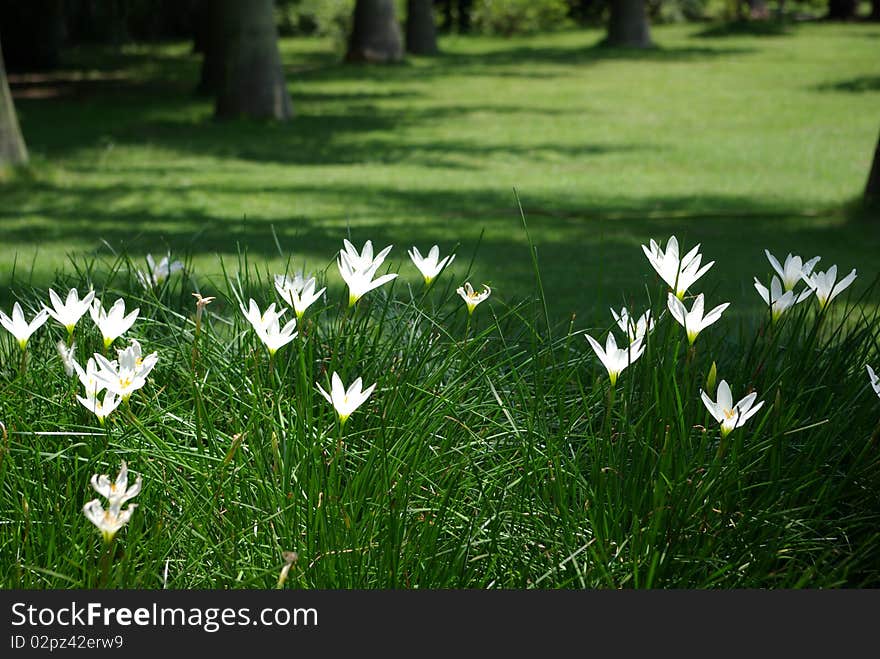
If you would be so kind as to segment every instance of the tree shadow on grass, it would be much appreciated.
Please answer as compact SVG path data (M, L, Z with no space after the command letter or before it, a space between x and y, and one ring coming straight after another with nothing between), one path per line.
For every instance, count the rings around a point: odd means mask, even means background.
M377 245L395 244L390 263L407 272L406 247L440 244L444 252L459 244L459 277L477 244L475 281L490 283L507 301L529 295L535 285L526 237L511 190L401 189L338 183L320 190L308 185L271 185L257 191L247 185L240 190L285 200L308 194L323 200L356 199L369 201L368 213L274 216L211 212L188 198L172 213L155 209L146 194L139 205L118 211L120 199L130 199L132 191L113 187L68 187L37 181L24 185L18 194L48 201L30 211L35 219L17 225L18 213L11 205L0 210L6 242L19 247L91 244L85 252L106 255L112 250L136 256L168 250L203 259L219 254L230 258L240 249L259 259L282 261L289 255L329 269L330 278L337 279L332 260L346 235L359 245L369 238ZM718 288L717 295L759 306L751 280L770 271L762 250L768 248L779 256L791 251L809 257L820 251L823 267L837 262L842 269L857 267L868 279L877 267L871 255L880 251L880 227L874 219L850 220L825 210L805 211L799 207L737 196L711 195L633 199L598 198L590 200L524 193L521 198L555 316L587 311L600 316L604 307L642 300L657 283L638 246L676 234L688 247L701 242L707 259L718 260L705 286ZM236 192L220 183L194 186L202 193ZM164 194L180 194L171 182Z
M575 69L611 61L643 61L659 63L676 63L751 54L758 49L741 46L688 46L658 47L643 49L618 48L606 46L601 42L590 44L579 44L554 47L521 45L492 48L479 53L445 52L429 60L407 61L392 65L353 65L329 61L310 69L300 69L297 75L305 81L329 81L368 80L382 82L428 81L441 77L476 76L546 79L560 73L547 69L563 67Z
M699 38L755 37L769 37L792 36L796 33L790 21L776 20L737 20L713 24L693 34L692 37Z
M863 93L880 92L880 76L860 76L853 78L844 80L833 83L827 83L813 87L814 90L822 92L833 92L854 93L858 94Z

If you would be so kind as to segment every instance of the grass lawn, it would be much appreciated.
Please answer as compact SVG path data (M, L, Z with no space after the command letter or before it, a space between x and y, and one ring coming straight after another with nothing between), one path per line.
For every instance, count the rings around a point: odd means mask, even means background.
M200 67L188 44L128 47L120 54L91 50L69 54L69 73L50 81L20 81L14 85L20 119L34 162L31 173L0 183L0 209L4 239L0 249L0 281L7 299L13 266L17 283L48 284L56 270L85 255L124 251L136 258L168 249L192 255L201 288L220 271L217 255L228 257L246 247L252 263L279 270L292 254L295 265L320 270L330 265L343 236L396 246L391 258L410 282L418 279L404 252L411 245L457 248L456 286L479 242L471 279L491 284L497 299L514 301L535 290L526 241L512 191L518 189L538 252L553 317L604 317L607 306L627 300L637 304L654 278L636 246L675 233L688 245L702 241L707 258L719 260L705 283L717 297L758 306L751 277L770 272L762 250L824 256L821 264L860 269L857 291L875 277L880 239L879 219L847 212L863 188L877 136L880 75L876 60L880 28L869 25L802 25L772 36L727 35L697 26L657 27L658 51L631 53L597 48L599 31L576 31L517 39L451 37L442 40L443 57L410 59L398 67L342 66L327 41L285 39L283 54L297 118L288 124L212 121L212 102L191 94Z
M70 56L86 73L17 81L17 101L35 164L0 183L4 237L0 252L4 312L20 297L30 320L51 282L59 292L93 283L105 309L118 297L141 314L121 338L83 318L75 328L72 356L83 367L93 355L129 347L93 381L119 392L102 399L116 408L102 425L84 394L90 378L66 374L56 347L68 324L50 320L28 340L0 330L0 588L154 588L831 587L880 585L880 406L866 366L880 369L877 263L880 221L854 209L877 137L877 26L805 26L774 36L729 36L691 26L656 29L660 50L635 54L596 49L599 32L571 32L519 40L446 39L443 57L374 68L340 66L324 41L288 40L283 49L298 118L289 124L212 121L210 103L190 94L199 66L185 44ZM860 272L853 286L821 312L814 300L797 306L774 325L753 289L751 277L769 272L763 249L796 252ZM687 294L705 293L707 310L728 299L733 306L689 344L638 244L673 234L718 262ZM296 325L298 335L271 357L237 305L252 293L262 309L276 298L270 277L291 262L326 272L341 296L318 300ZM345 236L395 246L393 265L405 275L347 309L333 260ZM94 507L93 475L115 476L123 462L144 481L130 519L115 520ZM585 332L605 343L609 304L649 307L656 322L631 344L615 329L624 352L611 360L590 348ZM460 256L427 292L404 254L408 246L436 243ZM132 274L146 255L171 249L191 267L146 291ZM374 388L355 412L320 396L333 375ZM493 286L492 296L468 318L454 289L465 278ZM535 244L548 305L509 305L537 292L529 245ZM196 287L219 298L197 317L191 292ZM531 241L520 220L512 188L522 195ZM267 315L249 319L266 332ZM109 504L120 499L99 485Z

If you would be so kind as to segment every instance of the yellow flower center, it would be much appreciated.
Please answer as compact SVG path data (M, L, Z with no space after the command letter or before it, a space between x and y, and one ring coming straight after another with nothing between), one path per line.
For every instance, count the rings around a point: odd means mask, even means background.
M736 411L733 409L726 409L723 411L725 416L727 420L733 419L736 415Z

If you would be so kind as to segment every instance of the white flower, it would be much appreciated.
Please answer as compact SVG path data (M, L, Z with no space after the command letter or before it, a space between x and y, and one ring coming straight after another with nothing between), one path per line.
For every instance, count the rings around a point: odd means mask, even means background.
M73 288L68 292L66 300L62 302L61 298L56 294L54 290L49 289L49 295L53 308L45 307L49 314L57 321L68 330L68 334L72 334L75 326L81 318L89 309L95 294L91 289L81 301L79 298L77 289Z
M142 359L141 345L135 340L128 348L118 351L118 360L110 361L98 353L94 355L99 369L95 376L98 381L110 391L127 401L133 392L143 387L146 383L146 379L158 361L158 354L154 352Z
M629 365L635 362L643 353L645 347L642 340L638 339L624 348L618 348L616 340L613 334L609 332L606 338L606 344L604 350L598 341L587 333L585 337L608 372L612 386L616 384L619 374Z
M689 342L691 346L701 331L718 320L723 312L729 305L729 303L723 303L717 306L704 316L704 297L702 293L697 296L689 312L683 302L670 292L668 296L668 307L671 314L676 320L680 324L685 328Z
M866 365L867 370L869 375L871 386L877 395L880 396L880 377L874 371L870 365Z
M637 318L630 316L628 311L624 306L619 313L615 310L611 309L612 316L620 329L628 336L630 343L643 339L654 327L650 309Z
M743 425L763 407L764 401L754 404L758 393L752 392L744 397L734 405L730 388L725 380L721 380L718 385L717 396L717 402L712 400L706 393L701 390L701 397L705 405L714 418L721 423L721 431L722 437L726 436L733 430Z
M855 268L845 277L837 282L837 265L832 265L826 272L813 272L808 276L803 276L804 281L814 290L818 300L820 308L824 309L826 305L845 289L854 281L857 276Z
M796 295L793 290L787 290L783 292L781 283L779 277L773 275L769 289L765 286L755 277L754 286L766 305L771 308L771 318L774 323L780 318L783 313L796 304L801 302L811 296L813 292L812 288L807 287L800 293Z
M146 257L148 268L148 273L138 270L136 274L138 279L143 286L148 289L161 284L171 275L183 269L183 263L179 261L170 262L170 254L165 255L158 264L156 263L152 255L148 254Z
M94 357L88 359L85 371L77 362L73 363L74 370L77 374L79 379L85 390L85 396L88 398L93 398L106 387L97 377L98 371L97 364Z
M59 340L56 344L56 349L61 360L66 374L69 377L73 377L77 365L74 356L75 348L75 344L67 345L65 341Z
M278 319L273 320L268 326L263 334L257 333L259 337L267 347L271 357L280 348L294 340L298 334L295 330L296 326L296 318L293 318L281 328Z
M372 290L397 277L397 273L391 273L383 275L373 280L376 271L384 259L384 255L390 247L380 253L381 258L374 259L366 269L358 269L351 261L348 252L341 251L338 258L338 266L341 276L348 286L349 290L349 306L353 306L363 295ZM367 245L363 250L367 252ZM364 261L362 256L360 262ZM351 244L346 241L347 245Z
M265 333L269 325L274 321L278 321L283 314L287 309L283 309L277 312L275 310L276 304L272 303L267 307L265 312L261 312L256 302L251 298L249 298L249 305L247 309L240 303L240 308L245 317L254 328L258 334Z
M249 299L249 306L246 310L243 305L240 305L241 310L254 329L258 337L268 348L270 355L274 355L279 348L293 340L298 335L295 331L296 319L292 319L281 329L280 324L280 317L288 310L282 309L276 312L274 303L269 304L265 312L261 313L257 304L253 299Z
M815 266L821 257L817 256L804 263L800 256L794 256L788 253L782 266L779 262L769 251L765 249L765 253L771 265L782 281L785 291L790 291L804 276L809 277Z
M712 267L714 260L700 267L702 256L699 252L700 244L696 246L680 260L678 242L675 236L671 236L668 241L665 253L654 240L650 240L650 249L642 244L642 249L650 263L658 274L669 286L681 300L688 288Z
M476 306L488 298L491 293L491 288L485 284L483 286L483 291L479 293L475 292L470 283L466 282L463 287L459 287L456 292L462 297L467 307L469 315L472 314Z
M351 414L370 396L376 385L375 383L362 391L362 380L359 376L347 390L335 371L331 379L331 392L327 393L320 384L316 383L318 389L323 396L335 409L340 421L343 426Z
M346 255L351 269L358 271L365 271L375 266L374 272L382 263L392 248L392 245L387 246L374 257L372 244L370 240L366 240L361 253L346 239L344 239L344 249L339 253Z
M0 324L12 334L17 340L21 349L25 350L28 341L32 334L44 324L48 318L48 311L44 309L38 312L30 323L26 321L21 307L19 303L15 302L13 308L12 317L7 316L4 312L0 311Z
M108 312L104 311L101 301L95 299L90 309L91 318L102 334L105 348L109 348L113 341L131 328L138 316L140 309L135 309L129 314L125 316L125 302L120 297L113 305Z
M108 500L108 509L104 509L99 499L94 499L85 504L83 510L87 518L101 531L105 542L110 542L114 536L130 519L133 511L137 504L130 504L123 512L122 505L141 492L142 480L139 475L134 485L128 488L127 464L123 461L118 475L115 482L111 483L109 477L105 475L93 475L91 482L93 488Z
M429 285L439 274L443 270L445 266L451 264L455 258L455 254L439 259L439 247L435 245L431 247L427 256L423 257L417 247L413 246L408 253L412 261L422 274L426 284Z
M105 420L119 405L123 400L113 392L108 390L104 394L103 401L98 399L98 392L96 391L90 395L88 394L84 397L77 395L77 400L87 409L95 414L101 425L104 425Z
M301 274L297 273L292 278L284 275L275 275L275 287L281 297L290 303L293 307L297 318L301 319L308 307L318 300L327 288L325 287L316 292L316 279L312 277L305 281Z

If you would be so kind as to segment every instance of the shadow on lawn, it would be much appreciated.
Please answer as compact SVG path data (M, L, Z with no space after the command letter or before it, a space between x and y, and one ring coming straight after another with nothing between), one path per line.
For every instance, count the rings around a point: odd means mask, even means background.
M824 92L863 93L880 92L880 76L861 76L844 80L833 83L827 83L811 88L817 91Z
M767 37L790 36L795 34L792 23L784 20L736 20L711 25L693 34L692 37L701 38L754 37Z
M501 47L473 54L460 52L451 53L443 52L429 60L407 61L394 65L382 66L341 64L336 61L328 61L313 68L299 69L298 76L307 81L340 81L357 79L388 82L427 81L439 77L474 76L501 78L509 77L545 79L559 74L543 67L563 67L575 69L610 61L642 61L674 63L705 60L754 53L756 49L749 47L658 46L654 48L642 49L615 48L599 43L554 47L521 45L510 47Z
M405 251L413 244L425 249L436 242L444 253L455 248L459 256L454 271L454 286L469 277L474 284L489 283L500 302L513 303L536 293L528 244L512 192L508 189L462 191L457 189L399 189L337 183L324 189L301 185L234 186L221 183L191 186L199 193L247 192L286 200L309 194L328 204L335 198L366 200L369 212L362 215L292 215L282 219L249 213L246 218L206 211L197 194L191 201L171 178L164 184L153 182L133 208L133 187L66 187L38 181L22 184L16 195L53 200L31 212L36 219L18 227L15 199L0 210L6 244L37 247L77 245L78 253L106 258L121 252L139 262L146 253L175 252L215 264L195 273L201 288L219 287L217 255L234 271L239 250L262 262L266 259L284 263L289 257L297 270L305 259L311 271L327 270L334 291L340 288L334 260L345 236L360 246L368 238L377 246L395 245L389 264L416 283ZM529 228L536 241L537 254L554 323L577 313L580 323L605 322L607 306L643 306L658 289L658 279L647 266L639 246L653 238L664 243L674 233L687 247L702 242L705 258L717 260L701 291L736 302L735 316L756 311L761 306L752 286L752 276L766 277L770 270L763 251L766 247L781 257L788 251L811 258L820 244L823 267L836 262L843 271L856 266L865 286L877 269L870 254L880 252L880 226L876 217L848 218L740 197L717 195L648 198L639 200L562 198L523 193L522 200ZM0 298L9 307L11 291L29 283L45 288L51 281L47 273L28 274L29 263L20 263L15 282L1 281ZM180 195L183 201L172 213L159 212L149 202L157 195ZM475 272L465 272L473 256ZM854 256L852 244L861 245Z

